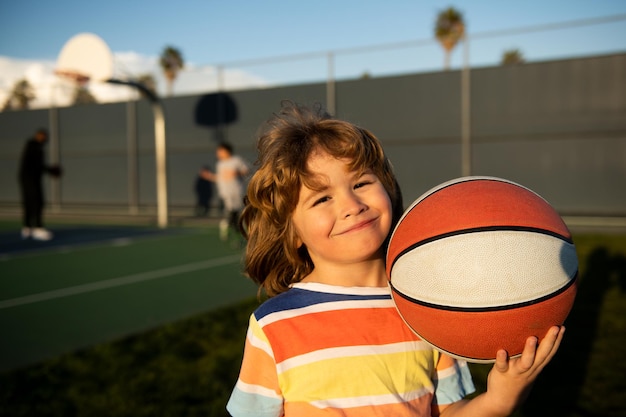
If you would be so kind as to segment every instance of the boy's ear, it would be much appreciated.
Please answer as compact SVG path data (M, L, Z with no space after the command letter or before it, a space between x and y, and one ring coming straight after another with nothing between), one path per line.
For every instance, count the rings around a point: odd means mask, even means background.
M288 227L289 231L288 235L290 235L293 240L294 246L296 249L300 249L303 245L303 241L302 240L299 236L295 227L295 226L291 220Z

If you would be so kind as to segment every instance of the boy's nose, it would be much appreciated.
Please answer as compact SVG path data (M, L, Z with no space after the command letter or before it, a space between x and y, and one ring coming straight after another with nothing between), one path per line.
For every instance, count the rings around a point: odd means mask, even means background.
M358 197L353 194L350 194L345 197L343 208L344 214L343 212L345 218L356 215L364 211L367 207Z

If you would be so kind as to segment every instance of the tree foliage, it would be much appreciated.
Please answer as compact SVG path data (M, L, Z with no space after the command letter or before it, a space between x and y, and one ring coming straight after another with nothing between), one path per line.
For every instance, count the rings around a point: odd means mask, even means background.
M33 87L27 79L21 79L16 82L9 96L3 105L2 110L24 110L29 108L30 101L34 100L36 97Z
M525 62L523 55L519 49L511 49L503 52L501 60L501 65L512 65L521 64Z
M465 33L465 25L463 17L461 13L452 7L449 7L438 14L435 26L435 37L444 49L445 56L444 65L445 70L449 69L450 63L450 56L451 52Z
M173 87L173 83L177 77L178 73L184 66L184 61L181 52L177 48L170 46L166 46L163 51L160 58L160 65L163 71L167 81L168 85L168 95L172 94Z

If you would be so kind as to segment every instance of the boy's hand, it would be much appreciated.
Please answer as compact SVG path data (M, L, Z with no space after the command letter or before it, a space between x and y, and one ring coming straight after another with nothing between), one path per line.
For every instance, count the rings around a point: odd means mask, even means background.
M550 361L556 353L562 340L565 329L564 327L553 326L548 331L543 340L537 346L537 337L528 337L523 351L520 357L510 358L504 349L497 352L496 361L488 376L487 383L487 391L471 400L461 400L447 406L436 409L433 415L437 415L441 410L441 416L488 417L500 417L509 416L524 400L528 394L533 383L539 374Z
M521 356L516 358L509 358L505 349L497 352L496 361L488 376L487 385L487 395L493 403L496 409L509 410L505 413L510 413L525 400L533 383L539 374L555 355L561 343L565 329L564 327L553 326L548 331L541 343L537 346L537 337L528 337Z

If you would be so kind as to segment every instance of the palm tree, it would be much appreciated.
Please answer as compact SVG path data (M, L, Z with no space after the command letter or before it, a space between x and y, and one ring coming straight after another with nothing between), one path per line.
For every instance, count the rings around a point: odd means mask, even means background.
M502 56L501 63L503 65L512 65L521 64L525 62L525 60L520 50L518 49L505 50Z
M21 110L29 108L29 103L36 97L34 90L32 86L27 79L21 79L15 83L14 87L2 108L2 110Z
M451 6L449 8L439 13L435 27L435 37L444 49L445 53L444 68L448 71L450 64L450 55L452 50L464 35L465 27L462 14Z
M176 78L179 71L184 67L184 63L181 52L177 49L171 46L167 46L161 55L160 60L160 65L164 72L168 85L168 95L172 95L173 83Z

